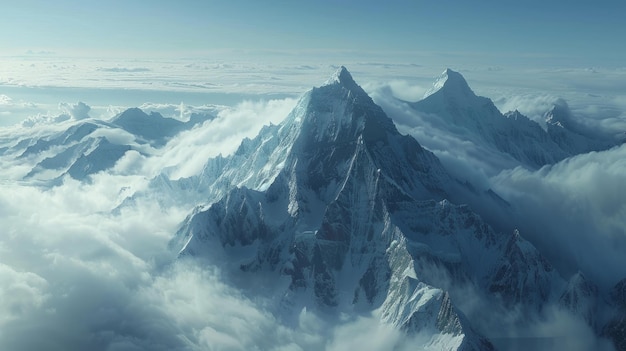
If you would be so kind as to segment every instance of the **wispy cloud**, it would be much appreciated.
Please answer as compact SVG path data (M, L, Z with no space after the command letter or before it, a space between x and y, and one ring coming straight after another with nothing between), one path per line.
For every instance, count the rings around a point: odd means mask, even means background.
M86 119L90 117L89 114L91 107L86 104L82 102L79 102L74 104L64 103L59 103L59 109L63 111L74 119L77 120Z

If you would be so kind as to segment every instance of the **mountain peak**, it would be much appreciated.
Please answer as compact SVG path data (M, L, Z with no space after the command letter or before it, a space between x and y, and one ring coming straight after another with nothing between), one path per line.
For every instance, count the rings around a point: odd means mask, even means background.
M443 73L439 76L433 84L431 88L424 94L424 99L440 91L445 91L447 96L448 95L452 94L456 96L476 96L470 88L465 79L461 74L449 68L446 68Z
M338 85L343 87L349 90L355 91L362 91L362 89L354 80L352 76L345 66L340 66L330 77L322 86L327 86Z

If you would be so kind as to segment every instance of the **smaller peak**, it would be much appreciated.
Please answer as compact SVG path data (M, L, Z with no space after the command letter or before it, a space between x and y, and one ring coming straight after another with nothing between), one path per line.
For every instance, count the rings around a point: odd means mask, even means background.
M564 99L558 98L553 104L552 108L546 112L544 116L547 123L550 124L560 125L564 126L569 124L571 119L571 112L569 107L567 103Z
M341 66L341 67L337 69L325 83L324 86L329 85L338 84L346 86L352 86L357 84L352 77L352 76L345 66Z
M460 73L453 70L447 67L442 73L435 81L430 89L424 94L424 99L444 89L453 93L456 94L468 95L473 96L474 94L467 83L464 77Z

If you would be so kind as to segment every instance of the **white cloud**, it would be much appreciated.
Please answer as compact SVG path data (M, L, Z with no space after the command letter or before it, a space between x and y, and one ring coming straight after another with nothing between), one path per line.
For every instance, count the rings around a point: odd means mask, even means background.
M0 94L0 105L4 106L5 105L10 105L12 103L13 99L6 95L2 94Z
M546 166L535 172L519 168L503 172L492 179L495 190L514 206L518 214L514 224L522 229L522 234L527 237L560 268L570 275L575 267L581 267L584 273L600 283L606 288L626 277L626 258L623 254L626 249L626 199L619 190L626 182L626 145L606 151L589 153L567 159L553 166Z
M26 127L33 127L37 125L48 124L54 124L64 122L70 120L72 116L65 114L54 115L42 114L36 114L38 115L28 117L21 122L21 126Z
M47 281L36 274L29 272L19 272L4 264L0 263L0 279L2 282L2 288L0 288L0 301L3 301L0 305L0 329L8 322L22 317L34 309L38 308L42 305L46 298L45 290L48 286Z
M70 116L75 120L86 119L90 117L89 114L91 107L82 102L79 102L74 104L68 103L60 103L58 108L66 114Z
M149 201L141 201L132 206L122 208L119 214L111 214L108 210L116 204L120 193L137 179L100 174L90 186L68 179L61 187L49 190L14 184L0 194L0 220L3 224L3 234L0 238L1 257L0 270L0 348L17 351L37 349L56 350L79 349L102 350L250 350L304 350L337 349L354 343L358 335L359 344L384 347L401 343L403 339L400 333L380 324L375 316L337 322L311 312L296 313L294 323L273 308L275 302L258 297L252 298L222 281L221 275L216 269L183 259L171 264L174 257L165 244L187 212L173 208L162 208Z
M425 86L417 85L405 80L392 80L385 83L377 83L379 84L371 83L363 84L364 90L375 94L379 90L388 90L393 97L404 101L413 102L421 100L429 87Z
M147 202L135 208L125 208L118 217L107 213L118 203L120 194L127 187L137 183L138 179L104 176L99 176L91 186L67 179L63 186L48 190L43 190L14 183L3 184L3 191L0 195L0 222L4 223L0 241L0 275L3 283L0 287L0 306L1 316L0 348L15 350L42 349L58 350L67 349L105 349L104 345L113 345L113 341L129 334L136 339L143 323L150 324L149 317L134 314L143 307L132 308L132 304L140 305L133 297L138 286L148 284L153 267L169 257L165 248L168 239L185 213L174 209L166 211ZM158 310L153 306L147 310L154 315Z
M142 154L135 150L129 150L117 161L112 171L113 173L118 174L128 175L135 174L141 174L143 167L146 162L146 157L142 155Z
M220 111L229 107L226 106L216 105L208 105L194 106L186 104L182 102L179 104L170 104L147 102L140 105L139 108L147 113L152 112L156 112L166 117L177 119L183 121L187 121L192 114L199 114L207 116L217 116Z
M189 131L184 131L170 141L161 155L150 160L149 165L152 173L168 167L174 167L169 170L172 179L194 175L201 171L207 160L220 154L227 155L235 151L245 137L253 137L258 133L262 126L271 123L278 123L286 117L296 103L296 99L285 99L281 100L257 101L245 101L232 108L226 108L220 111L215 119L208 121Z
M135 146L139 148L140 146L136 144L134 135L118 128L112 128L102 127L89 134L89 136L94 138L103 137L107 139L110 143L121 145L131 145Z

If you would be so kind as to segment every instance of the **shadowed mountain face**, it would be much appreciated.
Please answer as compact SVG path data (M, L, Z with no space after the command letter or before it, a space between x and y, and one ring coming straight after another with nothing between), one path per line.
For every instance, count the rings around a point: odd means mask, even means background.
M236 284L253 293L265 292L280 297L280 305L293 312L305 307L332 313L378 313L381 320L409 333L432 333L431 346L442 345L455 350L488 349L492 346L472 328L472 315L466 316L454 301L464 299L463 290L470 286L501 309L523 306L528 311L539 311L548 303L557 299L566 283L534 247L517 233L498 233L467 206L449 203L459 183L444 168L436 157L411 137L400 135L391 120L354 81L346 69L342 68L323 86L306 93L289 116L280 125L267 127L254 139L244 141L234 156L209 161L198 183L211 190L207 191L215 200L189 217L171 244L185 257L203 258L223 268Z

